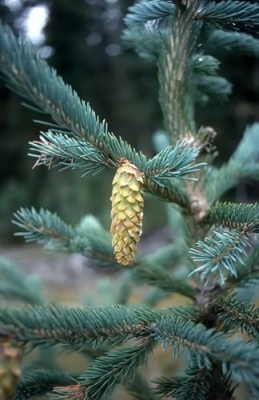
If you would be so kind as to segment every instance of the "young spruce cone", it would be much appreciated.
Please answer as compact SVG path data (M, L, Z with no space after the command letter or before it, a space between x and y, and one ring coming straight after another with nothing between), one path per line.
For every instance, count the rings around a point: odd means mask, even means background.
M115 174L112 184L113 186L111 199L112 203L111 216L112 221L111 224L112 243L114 250L115 257L118 263L123 265L127 265L131 263L136 252L138 242L142 233L142 226L144 199L143 178L141 173L134 164L132 164L126 159L122 159L120 165Z
M12 400L15 396L17 384L20 374L21 350L13 346L8 342L4 342L6 343L1 343L0 348L0 400Z

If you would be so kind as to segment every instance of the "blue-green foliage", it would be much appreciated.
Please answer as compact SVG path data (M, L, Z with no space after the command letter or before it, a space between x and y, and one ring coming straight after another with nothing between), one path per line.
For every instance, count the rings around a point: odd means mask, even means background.
M237 149L227 163L220 168L212 165L216 153L214 144L215 132L210 128L197 129L195 122L195 103L207 101L212 95L224 101L231 92L231 84L219 75L219 55L224 51L234 51L259 56L259 2L192 0L143 0L130 7L125 22L124 41L142 56L152 59L158 64L159 98L164 121L163 140L157 147L158 153L151 158L134 149L125 141L109 132L105 121L101 122L94 112L46 63L33 53L29 44L18 42L8 28L0 25L0 69L8 85L28 101L28 106L52 117L53 123L44 122L51 129L40 136L40 141L31 142L30 155L37 158L35 165L77 169L84 175L99 172L107 167L117 169L124 157L135 165L143 176L144 190L171 203L167 208L170 228L174 233L174 243L146 255L136 254L119 287L110 297L120 304L92 308L86 307L79 308L51 305L32 289L32 282L12 264L0 261L0 295L32 304L24 309L0 308L0 345L7 343L27 349L53 347L57 345L71 351L78 351L88 359L89 365L75 376L55 370L25 371L19 385L16 400L21 400L50 391L54 399L110 399L117 385L124 386L137 400L156 400L158 395L183 400L233 399L234 383L242 383L253 398L259 398L259 351L257 342L230 336L245 331L248 335L257 336L259 331L259 309L236 296L235 289L258 280L259 247L256 240L259 229L258 204L240 204L219 202L221 195L244 179L259 179L259 127L257 123L247 128ZM19 234L27 241L44 244L48 249L81 254L92 261L92 266L121 268L115 261L110 236L97 220L89 216L74 227L61 220L57 215L42 209L38 212L32 208L19 210L14 217L14 222L21 230ZM171 349L175 358L187 353L189 365L183 375L155 380L154 391L138 372L156 345ZM147 307L156 305L160 300L174 293L184 296L188 302L186 306L162 309ZM133 287L143 283L152 287L142 299L142 306L127 305Z
M242 203L239 204L227 202L219 202L212 206L204 219L204 222L215 225L227 227L232 228L238 228L247 232L259 233L259 203L250 204Z
M188 348L191 360L200 366L211 369L213 360L221 359L223 369L230 374L232 378L238 381L251 382L252 386L251 393L258 393L259 389L256 370L259 368L259 362L257 358L259 350L256 343L245 342L241 339L229 340L221 333L216 333L215 331L205 329L204 326L195 324L191 322L182 321L181 318L172 320L170 317L164 316L154 329L154 336L164 347L172 347L176 357L183 348ZM249 369L250 362L254 363L255 368L253 372Z
M259 316L259 310L253 305L243 301L237 299L234 295L225 297L223 296L218 298L215 304L215 310L221 321L223 322L225 331L228 331L240 329L243 334L244 331L249 335L255 336L259 334L259 327L257 323Z
M201 19L206 23L214 27L226 30L234 31L243 30L252 34L257 34L259 26L259 17L258 4L255 2L254 4L247 1L242 1L236 0L226 1L224 0L218 3L211 1L206 2L197 10L196 18Z
M204 241L198 241L196 245L201 250L191 249L190 252L192 257L195 262L201 264L200 266L195 269L192 273L201 272L201 279L204 279L207 285L212 280L215 273L219 276L219 281L221 285L224 285L225 279L225 271L228 271L232 275L236 276L236 264L239 262L245 263L242 259L251 244L251 239L242 231L236 229L232 231L225 230L223 233L216 231L213 232L213 236L206 237Z
M205 53L199 53L198 46L196 50L197 54L196 58L201 60L203 76L197 75L197 61L192 67L194 74L194 81L192 78L192 86L195 81L197 94L194 100L198 102L206 102L212 96L225 100L231 92L231 84L227 82L224 78L218 76L210 77L213 68L213 75L216 75L216 67L219 61L214 59L212 67L211 63L211 59L208 59L210 51L216 51L220 53L223 50L243 52L249 54L258 55L259 47L258 40L246 33L255 33L258 26L258 8L257 4L248 4L243 1L224 1L217 3L210 1L206 2L197 2L197 8L194 12L194 19L200 22L205 27L210 27L206 35L201 35L200 42L196 45L201 45ZM136 4L129 8L129 11L125 19L127 27L124 34L124 41L137 50L140 55L155 57L158 61L160 53L167 45L167 38L172 30L174 36L174 21L177 11L177 1L173 2L164 0L166 1L144 1ZM149 20L152 24L146 25ZM156 25L156 24L159 24L159 32Z
M246 128L242 139L237 148L231 157L230 161L235 162L239 162L243 164L245 170L250 163L252 165L257 164L258 166L259 156L259 123L254 123ZM259 48L259 43L258 46Z
M238 54L246 54L258 57L259 53L258 39L251 36L242 32L226 32L218 29L208 31L207 39L205 43L205 51L208 52L212 51L216 53L227 52L235 52Z
M127 26L132 26L136 24L145 23L149 21L153 21L160 20L173 15L175 11L175 7L173 2L165 0L161 1L152 0L150 1L143 1L132 6L128 8L128 13L124 20Z
M175 147L169 146L162 150L152 159L147 162L145 168L145 174L159 184L161 184L160 179L164 180L178 177L182 179L192 180L196 180L195 178L186 176L193 173L198 172L200 167L205 165L205 163L193 164L193 162L197 157L199 153L199 149L194 149L189 146L188 143L182 142L178 142Z
M13 400L25 400L33 396L41 396L49 392L58 386L66 386L71 385L75 383L75 379L69 374L61 371L42 369L33 370L28 373L22 377L17 387L17 393Z
M2 298L11 300L15 302L21 302L33 304L37 305L42 304L45 302L42 291L42 283L39 278L39 277L31 275L27 275L14 263L9 262L6 258L0 258L0 297Z
M224 378L220 377L220 373L216 368L209 370L196 364L186 370L184 374L172 377L161 377L155 381L157 385L155 390L157 394L167 397L172 397L177 400L187 400L191 398L194 400L207 400L214 391L217 385L217 392L224 398L226 395L228 400L236 400L233 396L234 389L231 385L231 380L227 375Z

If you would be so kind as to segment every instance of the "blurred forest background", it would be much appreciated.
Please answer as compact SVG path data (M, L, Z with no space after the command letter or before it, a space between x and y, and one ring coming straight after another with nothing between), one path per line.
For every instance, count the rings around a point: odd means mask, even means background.
M109 130L121 136L138 149L151 156L155 153L152 138L155 131L162 129L161 115L157 99L157 72L154 64L138 57L133 51L124 48L120 38L124 26L123 17L128 7L133 4L132 0L0 0L0 17L3 22L11 26L17 34L21 34L33 41L36 49L78 93L80 97L88 101L100 118L108 120ZM39 115L21 105L22 100L5 86L4 82L0 80L0 131L1 139L0 198L0 244L7 244L14 240L13 233L15 229L11 223L13 213L20 207L43 207L58 213L67 223L76 224L84 214L92 213L99 218L108 229L109 225L111 181L112 173L104 170L100 175L81 178L76 171L59 172L42 167L31 170L36 160L28 156L29 147L28 141L37 140L40 130L46 131L46 127L35 123L32 119L40 119ZM240 57L229 52L221 58L222 63L221 68L222 73L233 85L233 93L228 102L211 101L206 105L197 109L198 126L212 126L217 132L216 144L220 153L216 161L217 165L227 160L241 138L246 125L259 120L259 61L251 57ZM162 204L157 205L158 200L151 199L147 204L144 235L149 235L162 228L166 223ZM252 181L251 185L241 185L226 195L228 199L234 198L238 201L255 201L258 197L258 188Z

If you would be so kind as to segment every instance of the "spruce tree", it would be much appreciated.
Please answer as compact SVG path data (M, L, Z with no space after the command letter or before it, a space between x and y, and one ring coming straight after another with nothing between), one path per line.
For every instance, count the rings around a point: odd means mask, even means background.
M11 360L23 368L14 399L19 400L46 393L50 399L93 400L112 398L116 387L121 386L136 399L172 398L182 400L234 399L240 384L246 388L245 399L259 399L259 350L257 339L259 328L259 312L252 300L252 289L258 278L259 245L256 237L259 230L259 204L242 204L221 201L223 194L242 180L259 180L259 123L248 126L240 143L228 162L220 167L214 165L217 150L214 143L216 133L212 127L197 127L195 121L195 105L200 102L207 102L212 95L224 100L231 92L231 84L219 74L220 61L216 57L217 50L259 55L259 1L222 0L218 2L207 0L143 0L130 7L125 18L126 27L122 40L141 56L158 65L159 101L162 110L164 131L155 136L157 154L151 159L108 130L107 122L100 120L93 110L42 60L35 54L29 44L18 40L7 26L0 25L0 70L9 87L23 97L27 106L52 117L53 123L45 122L48 130L40 133L39 140L30 143L30 155L35 158L35 166L77 170L83 176L113 169L114 175L111 191L111 233L107 232L94 217L86 217L78 226L71 226L47 210L21 209L15 213L14 221L25 241L40 243L53 250L81 254L89 259L93 268L112 266L122 270L121 284L114 293L114 305L98 307L71 307L49 304L17 267L5 261L0 262L1 294L25 302L25 307L1 307L0 312L0 335L1 353L7 364L4 371L13 378L12 389L18 375L9 366ZM149 196L160 198L159 207L166 207L169 225L175 234L172 243L149 255L141 255L137 250L145 217L145 204ZM22 351L51 348L57 345L82 354L89 361L85 370L74 375L62 370L55 362L55 352L45 361L44 368L23 367ZM157 378L149 383L139 369L147 363L151 352L158 346L171 349L173 357L182 357L185 366L183 372ZM142 282L151 287L138 306L127 305L132 288ZM157 306L160 299L177 292L187 299L182 306L163 308Z

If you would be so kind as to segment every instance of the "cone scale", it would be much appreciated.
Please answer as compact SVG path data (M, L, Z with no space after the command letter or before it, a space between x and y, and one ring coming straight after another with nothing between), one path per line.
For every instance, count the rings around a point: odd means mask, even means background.
M143 179L142 174L135 165L131 164L127 159L122 159L113 179L112 186L113 186L111 200L112 201L111 216L112 221L110 230L112 237L112 243L114 250L115 258L118 263L122 265L127 265L131 263L135 255L142 231L142 227L144 200Z

